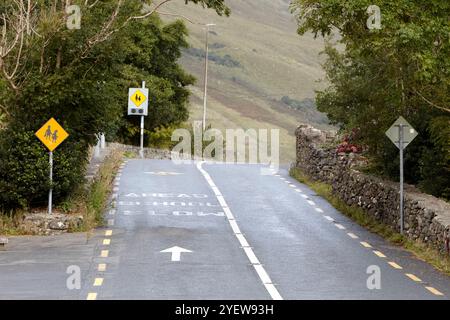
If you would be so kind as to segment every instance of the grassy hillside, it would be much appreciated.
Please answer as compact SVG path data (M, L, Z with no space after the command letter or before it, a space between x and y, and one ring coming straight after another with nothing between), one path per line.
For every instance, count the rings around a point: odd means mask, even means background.
M284 163L293 161L295 156L295 147L294 130L301 123L310 123L321 128L329 128L325 117L316 111L311 104L315 90L324 86L316 81L323 78L324 74L321 67L320 52L323 48L323 41L319 39L314 40L312 36L299 37L296 33L296 24L288 8L289 0L228 0L227 4L232 8L232 14L230 18L219 17L213 12L194 5L186 5L180 0L169 4L162 12L174 14L181 14L197 24L186 22L190 30L190 49L185 52L181 61L182 65L199 80L192 89L191 108L191 120L200 120L202 116L203 81L205 32L204 27L198 24L214 23L218 25L211 28L210 39L211 58L209 71L208 122L218 129L229 128L280 128L281 158ZM165 20L175 19L168 15L161 15Z

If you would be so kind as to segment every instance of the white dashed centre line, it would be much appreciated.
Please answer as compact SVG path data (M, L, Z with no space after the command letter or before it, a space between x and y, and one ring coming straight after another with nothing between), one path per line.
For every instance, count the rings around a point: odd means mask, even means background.
M197 167L204 177L212 190L214 191L215 195L226 215L229 223L232 229L249 260L269 294L273 300L283 300L283 299L279 292L272 282L271 278L267 273L265 269L261 264L259 260L256 256L245 237L241 232L232 212L231 211L219 189L218 188L207 171L202 168L203 162L198 162ZM280 178L283 180L285 178Z

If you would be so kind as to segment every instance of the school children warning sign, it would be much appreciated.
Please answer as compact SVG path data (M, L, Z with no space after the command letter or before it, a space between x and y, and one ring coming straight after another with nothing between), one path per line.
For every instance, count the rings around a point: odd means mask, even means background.
M54 151L63 141L67 139L69 135L59 124L54 118L51 118L42 128L38 130L35 134L38 138L50 151Z

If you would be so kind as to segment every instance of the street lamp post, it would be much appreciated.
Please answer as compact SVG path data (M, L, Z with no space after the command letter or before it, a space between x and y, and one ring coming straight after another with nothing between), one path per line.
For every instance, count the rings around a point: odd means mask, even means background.
M207 99L207 95L208 75L208 69L209 49L209 43L208 45L209 39L209 29L211 26L215 26L217 24L206 24L206 30L205 59L205 64L204 85L204 96L203 117L203 123L202 121L203 127L203 131L207 130L206 129L206 119Z

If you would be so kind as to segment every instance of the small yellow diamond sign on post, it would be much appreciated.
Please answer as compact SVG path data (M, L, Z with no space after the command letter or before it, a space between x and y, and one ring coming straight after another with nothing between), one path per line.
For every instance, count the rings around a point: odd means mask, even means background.
M59 124L54 118L51 118L42 128L38 130L35 134L38 138L51 152L55 150L69 135Z
M139 107L146 101L146 97L141 91L137 90L130 98L133 103L138 107Z

